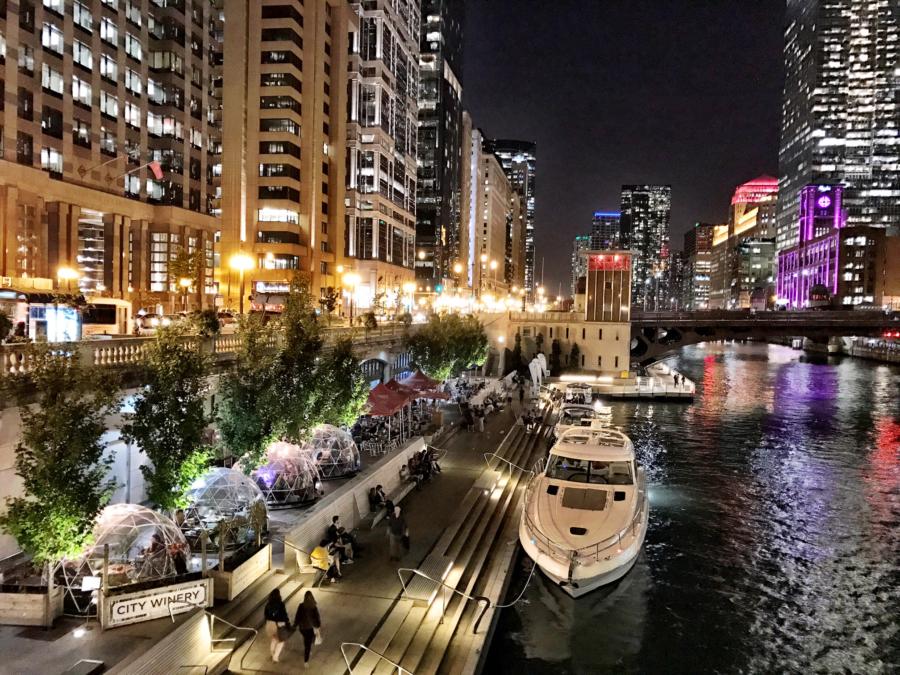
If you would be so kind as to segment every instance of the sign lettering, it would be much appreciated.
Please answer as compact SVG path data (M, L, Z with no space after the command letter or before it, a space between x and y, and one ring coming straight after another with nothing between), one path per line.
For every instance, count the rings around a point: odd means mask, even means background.
M208 588L209 580L200 580L183 584L107 598L109 609L106 627L115 627L169 616L171 607L171 614L180 614L208 604Z

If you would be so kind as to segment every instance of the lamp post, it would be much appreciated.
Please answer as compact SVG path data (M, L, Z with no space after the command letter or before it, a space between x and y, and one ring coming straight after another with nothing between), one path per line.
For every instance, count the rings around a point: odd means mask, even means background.
M71 281L80 279L80 275L78 271L70 267L63 266L57 269L57 278L58 282L66 281L66 290L71 291Z
M239 285L240 289L239 310L240 315L244 313L244 298L245 288L244 284L245 276L245 272L252 269L254 262L252 257L245 253L240 252L233 255L229 261L229 265L231 269L239 272Z
M342 284L349 288L348 294L349 300L349 315L350 325L353 326L353 299L356 286L360 283L361 279L359 274L349 271L344 273L342 279Z
M188 290L192 284L192 279L185 277L179 278L179 285L182 290L182 311L186 313L187 311L187 298Z

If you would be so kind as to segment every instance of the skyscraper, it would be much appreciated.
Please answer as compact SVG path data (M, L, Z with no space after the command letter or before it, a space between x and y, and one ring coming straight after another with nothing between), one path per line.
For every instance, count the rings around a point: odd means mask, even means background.
M415 242L416 145L420 14L414 3L388 3L376 9L368 3L353 2L350 7L359 18L359 30L352 33L349 69L349 118L347 132L347 202L346 267L352 265L360 278L354 299L360 308L368 307L376 296L393 300L400 299L403 284L414 280Z
M211 305L216 289L213 277L215 232L218 228L218 180L221 157L220 102L218 98L220 14L209 0L184 0L175 8L159 2L136 3L47 0L0 4L5 100L0 162L0 237L3 241L0 272L15 289L50 289L63 277L82 292L132 300L137 308L159 304L171 312L181 291L170 263L185 254L200 262L189 293L191 305Z
M713 240L714 230L718 225L698 222L684 234L685 274L686 297L685 302L685 308L693 310L700 309L707 309L709 301Z
M537 284L535 280L535 179L536 145L532 142L503 139L494 139L484 141L484 151L493 153L499 160L513 187L521 196L525 209L525 289L530 296Z
M299 11L298 5L231 1L224 3L223 130L222 192L223 200L220 286L235 305L241 278L252 292L263 294L284 292L291 277L300 270L308 275L315 295L340 285L336 262L343 255L346 153L348 37L359 45L358 28L347 3L336 0L307 0ZM238 253L253 263L241 273L230 268Z
M621 200L621 234L623 247L633 252L632 266L633 270L632 299L635 306L642 306L646 309L655 309L662 279L665 273L668 248L671 204L671 185L623 185Z
M897 160L899 125L897 71L900 63L900 14L895 0L788 0L784 55L785 78L779 171L781 176L777 221L777 246L780 251L797 243L801 188L811 183L840 184L846 187L844 204L850 225L900 226L900 164Z
M574 238L571 262L571 286L570 291L573 298L577 293L579 279L586 276L587 272L587 257L585 252L591 250L591 235L579 235Z
M461 165L463 152L462 143L462 48L464 17L464 0L422 0L419 67L418 123L418 185L416 219L416 275L420 280L436 284L449 277L461 256ZM401 4L416 5L413 0L402 0Z
M593 214L591 233L591 250L617 250L621 248L621 213L614 211L598 211Z

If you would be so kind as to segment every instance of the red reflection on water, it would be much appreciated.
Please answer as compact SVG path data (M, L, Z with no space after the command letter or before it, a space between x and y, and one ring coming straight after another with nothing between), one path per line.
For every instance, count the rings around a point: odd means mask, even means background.
M883 417L876 421L874 431L875 446L870 456L871 471L866 472L865 480L868 486L866 498L875 517L874 522L883 523L893 522L897 488L900 484L900 423L891 418Z

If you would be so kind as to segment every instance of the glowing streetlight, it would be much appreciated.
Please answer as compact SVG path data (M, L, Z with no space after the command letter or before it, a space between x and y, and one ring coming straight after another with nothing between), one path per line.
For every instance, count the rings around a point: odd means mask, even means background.
M424 260L426 256L426 252L424 250L420 250L418 253L418 259L420 260Z
M182 290L182 311L185 312L187 311L187 298L188 290L192 284L192 280L187 277L183 277L179 279L178 283Z
M349 271L342 275L342 284L346 287L350 289L348 293L349 301L349 316L351 327L353 323L353 300L356 286L361 282L361 278L359 274Z
M492 271L497 269L499 263L495 260L491 260L489 266Z
M245 272L251 270L254 265L254 259L249 255L242 252L238 252L231 257L229 261L229 266L231 269L239 272L239 285L240 289L239 312L242 315L244 311L244 295L245 291L244 282L244 278Z
M454 273L458 275L462 273L463 269L463 267L461 263L458 262L454 264L453 269Z
M80 275L78 271L70 267L63 266L57 269L57 278L59 282L66 281L66 290L70 290L70 285L71 281L80 279Z
M488 255L484 253L480 255L480 260L482 263L486 263L488 260Z

